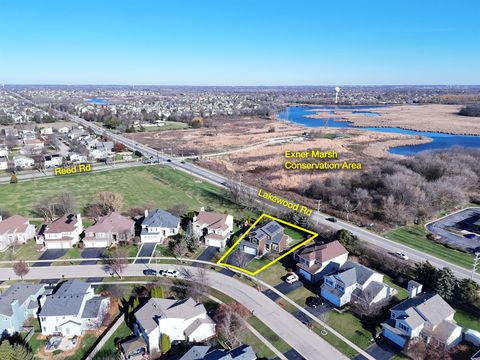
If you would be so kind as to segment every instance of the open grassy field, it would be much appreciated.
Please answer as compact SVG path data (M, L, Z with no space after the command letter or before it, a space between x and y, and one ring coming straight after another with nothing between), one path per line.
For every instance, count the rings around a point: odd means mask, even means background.
M420 225L415 225L411 226L406 226L388 232L384 234L385 237L413 248L433 255L437 257L468 269L472 269L473 258L470 254L454 249L427 239L425 236L426 234L424 228Z
M239 210L237 206L227 199L225 191L207 182L203 182L183 173L167 167L153 166L147 166L96 173L87 173L83 175L64 176L39 180L21 182L17 184L5 184L0 187L1 206L12 213L27 216L34 216L32 207L43 199L57 194L63 191L71 191L75 196L78 207L82 210L93 200L98 192L105 191L114 191L122 194L124 198L124 210L136 206L152 205L167 209L179 204L185 204L189 210L197 210L202 206L209 206L218 211L235 211Z

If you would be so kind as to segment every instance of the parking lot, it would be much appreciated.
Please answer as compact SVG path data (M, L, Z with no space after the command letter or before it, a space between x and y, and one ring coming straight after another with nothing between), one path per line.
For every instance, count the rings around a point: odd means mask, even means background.
M468 238L465 235L469 233L480 233L480 225L476 225L480 220L480 208L468 208L428 224L425 226L429 231L441 237L440 241L468 251L474 251L474 249L479 248L480 250L480 237Z

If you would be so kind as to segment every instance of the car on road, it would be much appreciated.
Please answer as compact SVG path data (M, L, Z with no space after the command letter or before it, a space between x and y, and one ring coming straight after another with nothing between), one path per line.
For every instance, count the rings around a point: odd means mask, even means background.
M165 270L161 270L159 273L159 275L165 276L168 277L178 277L179 273L177 270L173 269L169 269Z
M467 233L469 234L465 234L464 237L468 239L473 239L477 238L477 235L473 233Z
M398 251L394 253L395 256L400 258L404 260L408 260L409 259L407 255L405 253Z
M335 222L333 223L337 222L337 219L333 217L329 217L325 219L328 221L333 222Z
M181 164L185 164L185 161L183 160L182 159Z
M167 159L167 162L172 162L172 160L171 159Z
M145 269L144 271L143 269L143 274L147 276L155 276L157 275L157 271L153 269Z
M299 280L299 276L297 274L293 273L289 273L285 279L285 281L289 284L291 284Z
M319 297L308 297L306 301L307 306L308 306L312 308L316 308L322 305L323 305L323 300Z

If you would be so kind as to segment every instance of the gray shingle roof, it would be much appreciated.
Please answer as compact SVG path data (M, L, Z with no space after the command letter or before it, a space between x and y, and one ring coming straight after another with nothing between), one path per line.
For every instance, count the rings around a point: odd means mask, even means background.
M7 289L0 297L0 314L7 316L11 316L13 314L11 304L13 301L18 300L19 304L23 304L29 297L39 292L43 288L42 294L45 289L45 284L14 284ZM37 303L37 299L31 302L36 305ZM32 308L32 304L26 305L30 308Z
M365 266L351 261L347 261L341 268L335 277L342 281L346 285L344 286L349 286L355 283L357 283L362 285L376 272Z
M142 222L142 226L153 227L176 228L179 224L180 220L179 218L173 215L168 212L161 209L157 209L149 213Z
M217 349L207 346L194 346L186 353L178 360L246 360L253 360L257 359L256 355L251 347L247 345L242 345L230 351L223 349Z
M85 295L90 286L90 284L77 280L69 280L60 285L60 286L54 294L47 296L45 303L42 308L39 315L42 316L55 316L78 315Z
M101 303L107 298L98 296L86 301L81 317L85 319L92 318L97 318L99 314Z

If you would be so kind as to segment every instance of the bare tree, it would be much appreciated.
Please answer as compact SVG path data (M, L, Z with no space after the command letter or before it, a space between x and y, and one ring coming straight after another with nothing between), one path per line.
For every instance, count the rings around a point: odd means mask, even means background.
M251 313L241 304L235 302L228 304L221 304L218 308L214 317L216 323L219 336L226 341L236 344L239 344L245 335L248 327L246 326L248 317Z
M173 250L173 254L177 257L183 257L188 251L188 247L187 243L184 238L180 238L178 242L174 245Z
M343 204L343 209L345 212L346 216L346 220L349 221L349 217L351 213L352 213L357 210L358 204L357 204L352 203L349 199L344 199Z
M121 248L116 248L105 258L105 263L110 270L115 273L122 279L121 273L122 274L128 264L128 254L125 249Z
M12 150L17 144L18 140L16 136L12 135L7 135L5 138L5 144L9 150Z
M194 299L198 302L202 299L202 296L208 295L210 290L209 284L208 273L205 267L201 264L196 270L192 277L192 281L189 284L187 291L188 295Z
M72 213L74 212L75 204L75 197L73 193L69 191L66 191L59 194L58 197L57 210L62 214Z
M16 275L21 277L21 278L23 282L23 277L28 274L30 270L28 265L25 261L21 260L13 264L13 269Z
M101 192L96 195L95 201L89 206L88 213L93 216L97 217L104 216L108 215L113 212L117 212L121 210L123 206L123 197L120 193L108 192Z
M45 221L51 221L55 218L56 212L56 202L54 198L53 197L49 197L42 200L36 205L34 207L35 212L44 218Z

